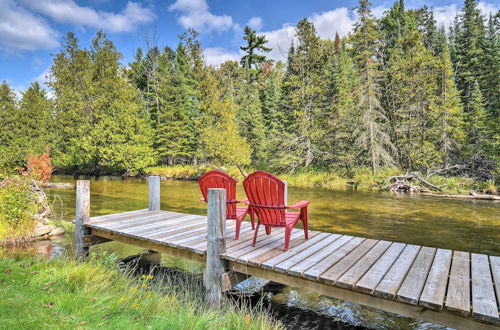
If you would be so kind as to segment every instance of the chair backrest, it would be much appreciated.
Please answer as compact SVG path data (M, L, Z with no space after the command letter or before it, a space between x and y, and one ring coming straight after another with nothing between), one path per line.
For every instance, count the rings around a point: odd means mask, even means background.
M206 202L208 199L208 188L222 188L226 190L226 219L236 219L236 180L225 172L218 170L211 170L199 178L198 182L203 196Z
M243 184L252 211L258 218L261 224L280 226L285 226L285 203L284 199L285 191L285 183L271 173L264 171L256 171L248 176L244 181Z

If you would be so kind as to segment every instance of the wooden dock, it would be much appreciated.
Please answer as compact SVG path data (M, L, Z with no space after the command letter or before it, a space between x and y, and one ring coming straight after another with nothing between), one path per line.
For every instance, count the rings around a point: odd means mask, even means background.
M234 239L235 221L224 221L223 249L218 256L224 263L223 270L236 275L256 276L296 287L300 287L329 296L426 321L460 329L484 329L500 327L499 309L500 293L500 257L380 240L314 231L310 231L309 239L305 241L302 229L293 229L289 251L283 252L283 229L273 228L271 235L266 236L263 229L255 247L251 246L253 232L249 222L243 222L239 240ZM163 253L167 253L207 263L207 217L159 210L159 204L151 210L147 209L82 219L80 228L77 208L77 229L82 229L82 248L109 240L115 240Z

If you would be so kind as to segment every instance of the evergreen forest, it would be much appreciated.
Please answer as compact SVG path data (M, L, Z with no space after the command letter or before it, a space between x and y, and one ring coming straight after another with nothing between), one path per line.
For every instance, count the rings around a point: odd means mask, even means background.
M359 167L368 167L374 173L387 166L423 173L461 166L495 172L500 160L500 13L486 16L481 13L476 0L466 0L450 29L437 25L431 8L407 9L403 1L398 1L379 18L375 18L369 0L360 0L356 9L357 21L349 35L331 40L322 40L308 18L296 23L296 35L285 62L269 60L267 38L246 26L241 46L244 55L239 62L228 61L216 67L207 65L197 31L189 30L180 35L176 47L137 49L133 62L123 64L121 54L104 32L97 32L89 48L82 48L74 33L68 33L54 56L47 87L35 82L19 98L7 83L0 84L0 164L5 168L22 167L30 155L49 152L57 170L65 173L98 175L107 173L136 175L148 166L185 164L250 167L288 173L306 169L341 169L347 172Z

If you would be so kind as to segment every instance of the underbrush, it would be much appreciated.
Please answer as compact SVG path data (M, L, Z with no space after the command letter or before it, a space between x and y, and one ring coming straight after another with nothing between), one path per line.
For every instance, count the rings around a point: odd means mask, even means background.
M175 165L171 166L163 166L151 167L144 169L144 172L150 175L156 175L170 179L189 180L196 180L209 170L218 169L216 166L202 165L197 166L193 165ZM243 176L235 165L234 167L230 167L222 168L225 172L240 180L243 180Z
M20 260L10 259L0 259L0 323L2 328L25 329L48 327L59 328L147 329L276 329L281 328L280 324L273 321L266 313L238 306L227 300L221 309L215 310L205 308L203 302L203 289L188 281L177 281L158 279L152 275L144 275L138 278L127 272L119 271L111 257L93 258L87 262L79 262L63 259L50 261L27 259Z
M33 216L40 210L41 205L37 197L33 192L31 188L31 179L24 177L15 176L8 177L0 181L0 245L8 243L14 243L29 239L38 220Z
M280 179L288 181L289 186L302 187L316 187L340 190L345 189L356 189L364 191L382 190L387 183L387 178L404 173L404 171L395 167L380 168L374 176L370 167L359 167L353 169L347 174L345 170L327 169L317 169L303 170L293 173L275 173ZM473 191L477 191L487 193L495 193L499 190L495 185L494 179L483 183L467 177L447 177L435 175L429 178L428 181L441 188L443 193L454 194L467 194ZM144 171L150 175L157 175L171 179L179 179L196 180L206 172L216 168L205 165L198 166L190 165L175 165L177 166L149 167ZM241 182L244 179L237 167L228 167L223 170L236 178ZM247 169L250 174L253 170Z

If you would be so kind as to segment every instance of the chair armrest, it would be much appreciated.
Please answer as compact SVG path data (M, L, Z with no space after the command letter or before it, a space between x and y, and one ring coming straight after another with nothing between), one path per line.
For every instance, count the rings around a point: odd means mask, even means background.
M200 201L206 202L206 200L203 196L202 198L201 196Z
M239 200L235 201L238 203L242 203L248 205L250 205L250 203L248 199L244 199L243 200Z
M292 205L285 207L291 209L296 209L303 208L309 205L310 203L310 201L302 200Z

